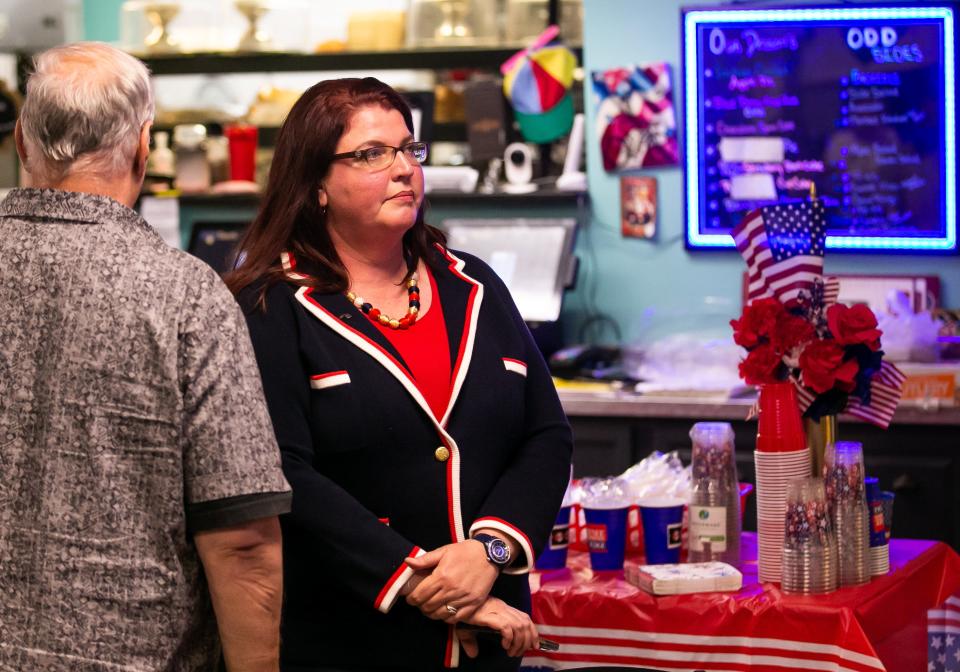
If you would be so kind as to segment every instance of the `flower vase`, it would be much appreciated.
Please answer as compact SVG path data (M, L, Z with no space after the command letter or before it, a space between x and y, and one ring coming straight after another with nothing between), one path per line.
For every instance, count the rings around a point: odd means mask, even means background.
M810 418L804 418L804 426L807 443L811 456L812 476L823 476L824 459L826 446L837 441L837 415L830 414L822 416L819 420Z

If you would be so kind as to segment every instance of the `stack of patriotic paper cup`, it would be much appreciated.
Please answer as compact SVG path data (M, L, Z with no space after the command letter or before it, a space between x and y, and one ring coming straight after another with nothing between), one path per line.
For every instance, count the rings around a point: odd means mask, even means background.
M758 577L760 581L781 582L787 486L790 481L810 476L811 467L809 454L792 383L776 383L760 386L758 431L755 455L758 527Z
M884 575L889 572L889 550L887 532L887 525L884 514L883 501L877 477L867 477L865 480L869 517L870 557L870 572L872 576Z

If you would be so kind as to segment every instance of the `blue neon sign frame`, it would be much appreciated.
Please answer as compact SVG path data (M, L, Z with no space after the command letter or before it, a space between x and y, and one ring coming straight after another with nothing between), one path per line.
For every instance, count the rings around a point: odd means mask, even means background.
M701 233L701 201L700 166L704 159L704 147L700 146L699 119L699 60L697 30L702 25L787 22L796 23L834 22L845 20L903 20L920 19L941 21L943 30L943 159L942 163L943 189L942 211L945 227L941 236L912 237L906 236L827 236L826 247L833 249L856 251L935 253L957 252L957 218L956 131L955 96L956 92L954 10L948 6L916 5L918 6L823 7L761 9L706 9L692 8L683 10L684 153L685 217L686 244L689 249L722 249L735 247L731 234Z

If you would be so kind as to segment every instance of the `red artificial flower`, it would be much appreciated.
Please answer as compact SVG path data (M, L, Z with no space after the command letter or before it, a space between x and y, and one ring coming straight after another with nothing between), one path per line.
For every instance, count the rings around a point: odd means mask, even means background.
M808 342L814 338L815 334L814 328L806 318L786 313L777 321L772 341L776 349L783 353L788 353L794 348Z
M772 298L756 299L745 307L740 320L731 320L730 324L733 329L735 343L749 350L771 340L774 334L777 323L784 313L784 306L776 299Z
M781 355L769 344L764 344L750 351L745 359L740 362L739 371L741 378L749 385L759 385L780 382L777 374L781 363Z
M877 327L877 320L871 309L862 303L849 308L843 304L837 303L827 309L827 320L830 331L836 341L842 345L852 345L863 344L868 346L871 350L876 351L880 349L880 337L882 333Z
M825 393L836 387L842 391L849 392L855 388L855 377L859 369L856 359L844 360L844 349L836 340L814 340L807 345L800 354L799 361L803 384L819 394Z

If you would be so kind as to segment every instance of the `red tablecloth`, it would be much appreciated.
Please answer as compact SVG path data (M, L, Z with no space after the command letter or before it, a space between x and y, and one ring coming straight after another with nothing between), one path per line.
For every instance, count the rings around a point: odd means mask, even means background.
M543 636L560 642L561 651L526 657L524 666L564 669L592 666L645 666L661 670L756 671L783 672L790 670L924 672L927 662L926 611L940 605L960 588L960 556L941 542L891 539L890 573L859 587L842 589L828 595L806 596L783 594L777 584L757 583L756 535L744 532L742 544L744 585L739 592L655 597L624 581L622 572L591 572L586 553L572 553L566 569L531 574L533 616Z

